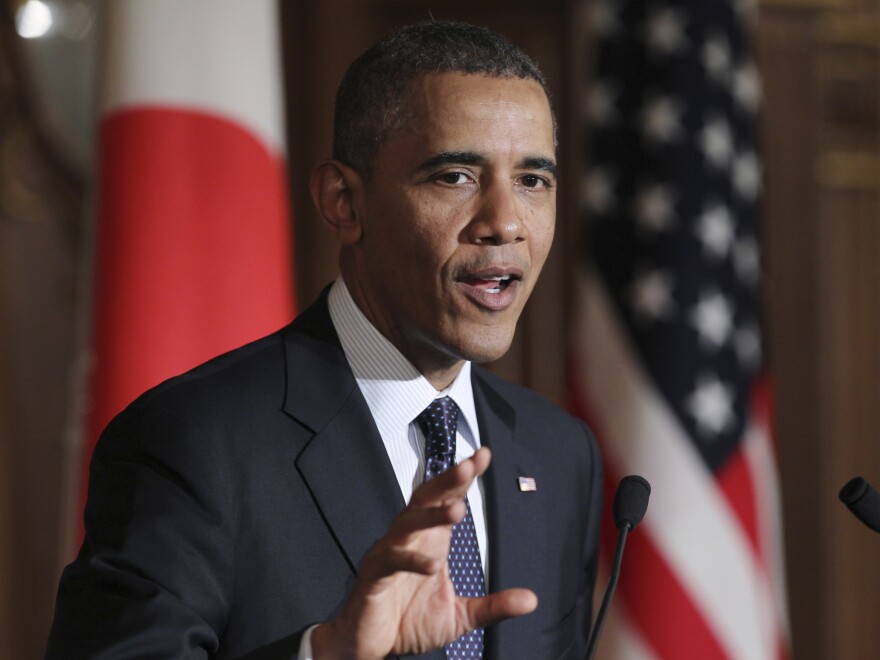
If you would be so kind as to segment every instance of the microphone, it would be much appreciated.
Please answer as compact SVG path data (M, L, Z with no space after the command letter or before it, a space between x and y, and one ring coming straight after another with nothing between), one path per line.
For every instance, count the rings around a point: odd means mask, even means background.
M607 612L619 578L623 553L627 536L641 521L647 509L651 488L647 480L640 476L632 475L622 478L614 497L612 512L614 522L619 531L615 553L607 587L594 625L589 640L585 655L585 660L590 660L595 652Z
M839 499L851 510L853 514L867 526L880 533L880 493L861 477L855 477L844 485L839 494Z

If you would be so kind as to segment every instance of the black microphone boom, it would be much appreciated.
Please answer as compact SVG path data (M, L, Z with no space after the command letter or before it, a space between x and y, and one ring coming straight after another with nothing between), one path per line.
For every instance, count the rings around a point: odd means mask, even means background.
M861 477L855 477L845 484L838 495L840 499L853 513L860 520L867 526L880 533L880 493Z
M616 548L608 583L596 620L591 633L585 655L585 660L590 660L595 652L604 621L619 578L623 553L627 536L641 521L647 509L651 488L647 480L640 476L630 475L622 479L615 494L612 508L613 518L619 532Z

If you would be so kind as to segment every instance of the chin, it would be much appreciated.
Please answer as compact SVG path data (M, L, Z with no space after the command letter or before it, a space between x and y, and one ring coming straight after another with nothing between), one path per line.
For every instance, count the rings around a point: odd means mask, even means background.
M472 333L464 342L459 353L464 359L476 363L488 363L499 359L505 355L509 349L513 338L513 333L506 330L489 331L483 330Z

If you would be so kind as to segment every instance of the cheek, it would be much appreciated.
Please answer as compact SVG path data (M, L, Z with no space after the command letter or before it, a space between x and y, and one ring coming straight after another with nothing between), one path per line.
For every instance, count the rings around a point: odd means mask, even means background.
M539 266L543 264L551 248L554 236L555 228L555 215L537 214L535 218L535 222L530 231L531 254L534 266Z
M459 228L456 216L448 213L438 213L422 214L415 220L415 224L411 239L410 248L418 260L425 266L431 266L438 270L442 268L452 257L457 251L463 230Z

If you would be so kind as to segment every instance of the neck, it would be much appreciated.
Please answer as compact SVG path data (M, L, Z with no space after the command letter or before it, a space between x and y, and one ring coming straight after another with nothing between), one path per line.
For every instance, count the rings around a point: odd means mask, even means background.
M427 369L417 364L413 363L420 372L438 392L443 390L450 386L461 371L465 361L461 360L450 367L443 369Z
M433 346L429 339L421 340L401 331L387 317L383 310L370 302L372 298L364 289L359 278L348 275L345 260L341 260L342 276L351 297L358 308L365 317L419 372L438 392L450 386L460 372L465 362L462 358L450 355L439 347Z

